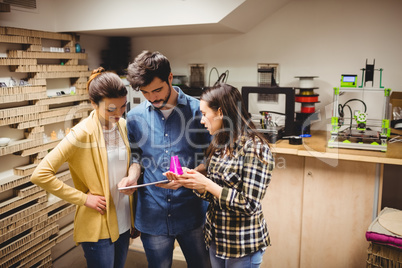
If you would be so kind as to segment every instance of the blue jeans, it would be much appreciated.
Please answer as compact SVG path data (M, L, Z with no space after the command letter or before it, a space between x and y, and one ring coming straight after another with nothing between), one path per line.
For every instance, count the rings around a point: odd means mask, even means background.
M262 259L263 255L265 252L264 250L260 250L256 252L250 254L243 257L237 258L221 259L223 258L216 257L216 247L214 243L211 243L209 250L209 252L211 263L213 268L259 268L261 263L262 263Z
M83 242L81 243L87 263L87 268L124 268L129 247L130 231L127 231L119 236L118 240L116 240L113 244L110 239L101 239L96 242Z
M141 233L141 238L147 259L149 268L167 268L172 266L172 262L175 238L179 244L187 263L187 268L203 268L210 267L209 259L204 240L203 227L198 228L185 232L176 236L160 235L153 235Z

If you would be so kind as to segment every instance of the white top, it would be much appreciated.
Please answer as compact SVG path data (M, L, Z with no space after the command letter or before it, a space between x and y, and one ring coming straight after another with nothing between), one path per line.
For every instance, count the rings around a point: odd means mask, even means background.
M130 213L129 196L124 194L120 193L118 189L118 184L122 178L127 176L127 150L118 129L116 124L112 129L108 130L103 130L105 140L107 149L108 162L108 166L109 184L111 193L116 210L119 230L120 235L130 229L131 225Z
M160 110L166 119L168 118L171 113L172 113L174 108L170 108L172 109Z

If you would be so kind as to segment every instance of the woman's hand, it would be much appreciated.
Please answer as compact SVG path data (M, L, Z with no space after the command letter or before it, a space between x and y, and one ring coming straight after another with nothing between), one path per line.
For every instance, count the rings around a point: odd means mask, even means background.
M100 213L103 216L106 211L106 200L104 196L92 195L94 194L88 193L87 195L87 199L84 205L87 207L94 209Z
M162 174L165 176L166 176L169 181L173 182L180 176L182 176L171 171L168 171ZM189 169L190 171L190 169L186 167L182 167L183 174L186 174Z
M183 186L181 184L176 182L176 178L177 179L181 176L183 176L170 171L168 171L162 174L170 181L167 183L156 184L156 186L167 189L171 189L175 190ZM189 169L185 167L182 167L183 173L186 174L186 173Z
M201 173L195 170L189 169L182 175L180 175L176 177L175 182L177 182L186 188L196 190L201 194L205 192L209 183L214 183L211 181Z
M170 182L174 182L177 178L179 175L173 172L169 171L166 172L162 174L165 176L166 176L166 177Z
M223 188L211 180L209 179L201 173L195 170L187 170L184 174L179 176L176 178L175 182L179 183L183 186L190 189L196 190L201 194L205 193L207 191L213 195L217 198L220 198L221 193Z
M170 181L166 183L163 183L155 184L155 186L162 188L176 190L181 187L182 187L182 185L173 180Z

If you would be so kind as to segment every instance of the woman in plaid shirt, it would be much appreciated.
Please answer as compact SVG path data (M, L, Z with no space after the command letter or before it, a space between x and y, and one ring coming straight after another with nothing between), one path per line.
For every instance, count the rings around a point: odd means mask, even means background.
M214 138L206 152L207 162L207 174L202 174L194 170L186 170L185 174L178 176L170 172L166 173L167 177L181 183L184 187L193 189L195 194L211 203L208 207L206 223L204 229L206 245L209 249L212 267L259 267L262 261L262 256L265 250L270 244L269 234L262 210L261 202L265 195L274 165L274 161L267 141L261 134L257 132L248 112L245 110L240 92L235 88L226 84L218 84L220 85L204 90L200 99L200 109L203 115L201 121Z

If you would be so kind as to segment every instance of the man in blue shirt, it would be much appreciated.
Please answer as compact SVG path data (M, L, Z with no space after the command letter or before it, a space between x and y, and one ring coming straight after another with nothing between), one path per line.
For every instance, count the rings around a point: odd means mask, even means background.
M119 187L136 185L143 167L143 183L157 182L167 178L162 174L169 170L171 156L178 155L182 167L193 168L202 172L206 167L201 163L203 158L203 150L208 147L210 140L210 135L200 122L201 116L198 100L183 93L180 88L172 86L173 76L168 59L158 52L142 51L128 67L128 74L127 78L134 90L140 90L147 100L130 111L127 116L127 127L129 140L131 144L134 164L130 168L128 176L119 183ZM147 258L149 267L171 267L175 239L177 239L189 267L210 267L209 258L205 245L203 231L203 226L205 222L206 204L191 191L174 182L165 183L138 188L138 199L135 222L135 226L141 233L141 238ZM121 190L127 194L132 194L134 190Z

